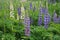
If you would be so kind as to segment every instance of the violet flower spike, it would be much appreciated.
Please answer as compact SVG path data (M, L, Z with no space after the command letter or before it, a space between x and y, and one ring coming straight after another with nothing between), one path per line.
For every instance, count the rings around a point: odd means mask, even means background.
M42 23L42 18L43 8L40 4L40 11L38 21L38 22L39 27Z
M40 5L40 12L45 14L46 12L46 8L45 8Z
M39 27L42 23L42 16L39 16L38 21L38 22Z
M24 23L25 21L24 25L25 23L25 34L26 36L30 36L30 20L29 16L25 15Z
M21 15L21 8L16 9L18 10L18 15Z
M54 23L57 23L58 21L57 15L54 9L54 14L53 19Z
M48 25L50 21L50 16L48 14L48 13L44 15L44 26L47 30L48 26Z
M30 9L32 9L32 3L30 3Z
M48 9L46 7L45 9L45 13L43 14L47 14L48 13Z
M41 5L40 6L40 13L42 14L43 13L43 9Z

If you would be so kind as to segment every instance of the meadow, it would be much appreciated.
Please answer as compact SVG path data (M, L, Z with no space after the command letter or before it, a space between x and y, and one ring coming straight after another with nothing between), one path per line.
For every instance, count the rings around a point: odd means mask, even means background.
M10 8L10 1L5 0L7 1L0 0L0 40L60 40L60 2L50 3L46 1L40 1L42 2L38 1L32 1L24 2L20 2L17 0L13 1L15 0L11 1L11 3L13 6L14 7ZM21 7L24 7L24 12L21 12ZM12 12L11 16L12 15L15 17L10 17L10 14L11 10ZM23 18L20 17L23 16ZM16 19L18 18L18 20ZM18 17L17 16L18 14ZM46 20L48 21L45 21Z

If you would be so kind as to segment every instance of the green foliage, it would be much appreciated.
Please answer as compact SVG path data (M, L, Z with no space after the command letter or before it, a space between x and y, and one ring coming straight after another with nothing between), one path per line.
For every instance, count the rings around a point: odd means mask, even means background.
M29 11L29 16L33 18L34 22L33 22L33 25L31 25L30 30L31 33L29 38L25 36L24 31L25 31L25 27L24 27L24 24L22 23L23 22L22 20L17 20L9 17L9 11L11 10L7 8L7 7L9 7L9 4L3 1L3 2L2 1L0 5L3 6L2 10L0 10L0 40L4 39L4 40L16 40L16 39L24 39L27 40L30 39L30 40L60 40L60 24L55 24L55 23L53 23L52 21L50 23L48 27L48 29L46 29L44 28L44 25L39 26L37 25L37 21L38 21L38 13L39 13L39 9L37 9L33 12L33 10L29 10L29 3L25 3L25 4L23 2L24 6L26 6L28 11ZM48 5L48 9L51 16L52 18L52 15L53 15L53 11L56 10L56 12L58 15L60 15L60 7L59 6L60 3L56 3L56 4L50 4ZM15 2L15 1L13 1L13 4L15 8L14 8L14 13L16 13L15 16L16 17L16 14L17 14L17 7L20 2L17 1ZM39 8L39 3L36 3L36 7ZM6 4L3 5L3 2L6 3ZM33 7L35 4L33 3ZM27 4L27 5L24 5ZM9 1L8 1L9 2ZM7 4L8 4L8 5ZM6 8L5 7L6 7ZM44 16L44 15L43 16Z
M5 40L15 40L15 39L14 35L10 34L6 33L8 34L5 34L1 37Z
M37 26L31 26L31 38L29 39L34 40L60 40L59 36L60 38L60 31L59 33L60 29L60 27L59 29L60 25L58 24L55 25L53 22L49 24L52 24L50 25L49 26L47 30L43 27L45 26L39 26L41 27Z

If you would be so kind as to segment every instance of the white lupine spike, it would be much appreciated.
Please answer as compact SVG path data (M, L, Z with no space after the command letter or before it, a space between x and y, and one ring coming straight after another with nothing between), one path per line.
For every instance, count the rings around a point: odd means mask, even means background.
M10 17L14 18L14 14L12 10L10 13Z
M21 19L24 19L25 15L25 11L23 6L22 4L21 11Z
M10 1L10 17L14 18L14 10L13 5L11 0Z

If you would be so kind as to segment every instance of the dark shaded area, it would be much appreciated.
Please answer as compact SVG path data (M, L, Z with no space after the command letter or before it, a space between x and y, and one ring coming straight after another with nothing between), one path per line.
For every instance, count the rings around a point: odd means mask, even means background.
M15 34L16 40L21 40L21 34L19 32L15 32Z

